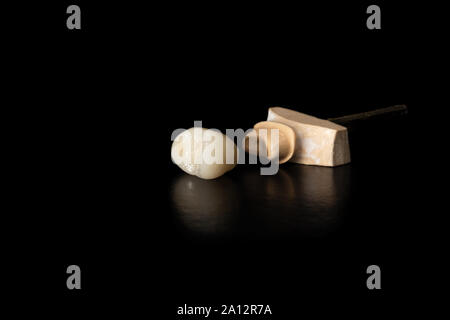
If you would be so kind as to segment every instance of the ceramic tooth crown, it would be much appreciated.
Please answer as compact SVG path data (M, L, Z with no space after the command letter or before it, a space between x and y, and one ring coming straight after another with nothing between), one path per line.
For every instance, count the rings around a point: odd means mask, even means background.
M213 179L221 176L235 167L237 160L237 150L236 146L232 140L220 132L195 127L187 130L177 136L172 144L171 153L172 161L188 174L196 176L203 179Z
M254 131L250 132L246 137L244 147L246 151L252 154L258 154L258 147L254 150L250 150L249 139L253 138L257 146L260 139L264 140L262 144L266 150L261 154L267 155L269 159L273 160L273 151L278 152L278 160L280 164L284 163L292 157L295 146L295 133L292 128L281 123L270 121L263 121L254 125ZM272 130L274 129L278 130L278 144L272 142ZM265 134L260 134L261 130L265 130Z

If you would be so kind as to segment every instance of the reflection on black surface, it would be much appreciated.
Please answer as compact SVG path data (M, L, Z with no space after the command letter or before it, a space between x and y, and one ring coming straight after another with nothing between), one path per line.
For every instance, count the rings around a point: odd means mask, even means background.
M263 227L268 227L267 231L272 233L297 232L312 234L319 234L328 231L336 226L339 222L343 207L347 202L350 184L350 166L345 166L333 168L289 164L279 169L278 175L263 177L252 174L244 175L243 180L245 187L247 200L254 219L259 221Z
M225 176L215 180L202 180L192 176L182 175L173 181L171 198L176 219L191 232L199 232L213 234L241 234L246 236L257 235L285 234L320 235L326 233L337 226L348 202L350 191L350 165L333 168L288 164L282 166L277 174L273 176L260 176L257 166L251 166L235 169L233 175Z
M175 210L176 216L190 231L204 233L221 233L229 229L229 226L233 220L233 217L239 213L239 205L237 189L234 185L232 180L225 176L214 180L203 180L197 177L189 175L182 175L173 182L171 196Z

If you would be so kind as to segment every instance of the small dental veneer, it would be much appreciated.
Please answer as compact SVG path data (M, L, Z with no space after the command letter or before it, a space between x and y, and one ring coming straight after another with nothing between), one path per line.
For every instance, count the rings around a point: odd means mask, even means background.
M247 135L245 141L245 151L254 154L259 153L258 149L261 145L265 149L263 154L267 156L268 159L273 160L278 151L279 162L280 164L288 161L293 156L295 148L295 141L296 139L294 130L290 127L281 123L267 121L263 121L254 125L254 130ZM278 142L272 140L273 129L278 130ZM255 138L255 145L250 151L250 144L249 142L252 137Z
M204 179L214 179L221 176L235 167L237 162L237 148L233 141L225 135L220 132L197 127L193 127L183 132L177 136L172 144L171 151L172 161L184 171L189 174Z

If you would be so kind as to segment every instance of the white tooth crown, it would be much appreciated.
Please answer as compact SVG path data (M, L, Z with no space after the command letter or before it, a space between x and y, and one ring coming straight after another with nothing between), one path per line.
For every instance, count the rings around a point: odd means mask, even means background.
M171 152L172 161L188 174L196 176L203 179L213 179L221 176L235 167L237 160L237 150L236 146L232 140L218 131L214 130L197 127L193 127L183 132L176 137L172 145Z

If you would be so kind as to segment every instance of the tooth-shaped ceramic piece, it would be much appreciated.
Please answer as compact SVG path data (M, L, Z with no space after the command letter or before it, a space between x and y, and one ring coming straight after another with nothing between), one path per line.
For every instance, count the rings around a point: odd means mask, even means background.
M263 121L254 125L254 131L247 135L245 141L245 151L253 154L257 152L260 145L266 149L262 154L267 156L271 161L274 157L277 151L280 165L281 164L288 161L293 155L295 147L295 142L296 138L294 130L290 127L281 123L267 121ZM272 130L274 129L278 130L278 141L272 141ZM255 150L250 150L249 138L255 139L256 146ZM266 131L262 135L262 130Z
M233 141L225 135L215 130L210 130L198 127L193 127L183 132L176 137L172 145L171 151L172 161L188 174L196 176L203 179L214 179L221 176L235 167L237 162L237 148Z

